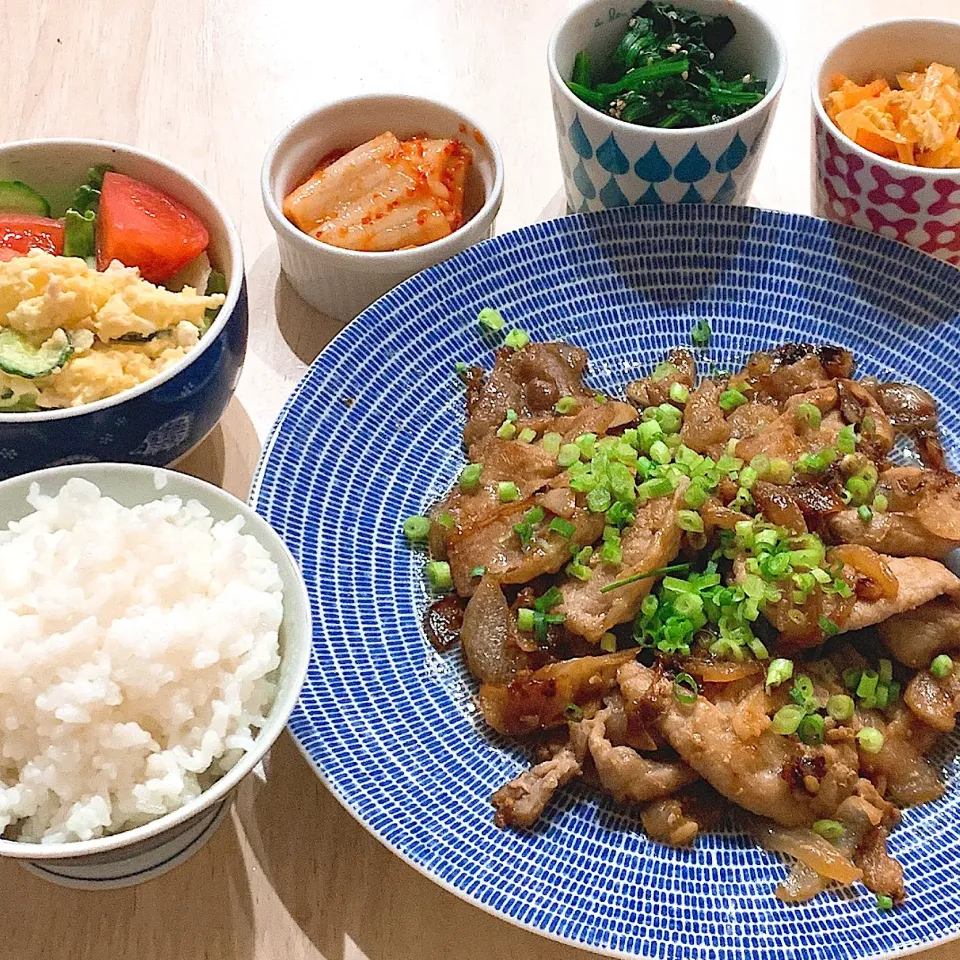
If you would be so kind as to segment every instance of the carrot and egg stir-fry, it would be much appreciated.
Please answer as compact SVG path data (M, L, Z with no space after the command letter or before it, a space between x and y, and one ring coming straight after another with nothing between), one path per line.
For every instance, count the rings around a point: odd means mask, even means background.
M833 78L832 89L825 102L828 115L845 135L869 151L906 164L935 168L960 167L960 79L955 68L932 62L926 69L897 75L898 89L893 89L883 77L861 86L841 74Z

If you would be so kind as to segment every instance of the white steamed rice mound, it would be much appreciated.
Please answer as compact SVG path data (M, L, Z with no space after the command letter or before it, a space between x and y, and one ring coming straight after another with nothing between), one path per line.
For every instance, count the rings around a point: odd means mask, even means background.
M219 778L247 752L274 699L279 655L278 632L282 617L282 584L277 566L256 539L240 532L243 518L215 523L201 504L169 496L135 508L122 507L87 480L70 479L55 497L41 496L35 484L28 499L35 512L0 532L0 831L6 839L47 843L84 840L128 829L183 806Z

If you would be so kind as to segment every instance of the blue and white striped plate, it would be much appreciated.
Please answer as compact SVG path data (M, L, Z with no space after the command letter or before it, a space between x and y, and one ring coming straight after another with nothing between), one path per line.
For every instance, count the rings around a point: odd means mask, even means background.
M960 437L960 273L903 245L811 218L738 207L676 206L650 209L628 208L532 225L486 242L405 282L369 308L322 353L287 403L267 444L251 499L302 564L313 607L315 650L291 730L331 791L385 844L447 889L513 923L584 948L622 957L823 960L891 956L960 934L960 766L949 743L942 752L950 788L942 801L907 812L890 845L905 867L909 900L893 913L878 914L873 896L861 886L788 908L772 895L787 867L732 827L699 839L695 849L670 849L645 839L636 817L579 786L566 790L533 832L498 831L488 796L529 762L522 749L485 731L457 650L442 656L431 650L419 623L427 597L420 576L422 559L405 545L399 526L407 515L421 512L450 486L462 463L463 397L453 364L459 360L490 366L493 341L480 333L475 315L490 304L537 339L562 339L589 349L591 383L612 393L659 361L667 348L687 343L692 323L706 317L714 331L710 357L720 367L735 365L753 350L795 340L830 341L853 349L862 373L915 381L938 397L947 447L956 451Z

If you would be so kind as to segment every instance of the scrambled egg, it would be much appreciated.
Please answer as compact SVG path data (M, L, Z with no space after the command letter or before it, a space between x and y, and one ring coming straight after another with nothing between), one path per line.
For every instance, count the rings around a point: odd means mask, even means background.
M136 268L128 268L115 261L103 273L91 268L84 259L61 257L33 249L29 255L0 263L0 329L10 328L38 347L56 337L69 336L74 351L68 362L48 376L30 380L0 372L0 407L22 398L32 398L39 408L76 406L109 397L149 380L187 354L197 343L207 325L206 309L220 307L226 298L221 294L200 295L189 285L176 292L144 281ZM116 342L131 335L145 339L141 342Z

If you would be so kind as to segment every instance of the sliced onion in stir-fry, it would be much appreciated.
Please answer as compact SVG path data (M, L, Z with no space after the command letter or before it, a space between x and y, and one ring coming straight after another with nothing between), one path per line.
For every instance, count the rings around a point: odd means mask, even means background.
M806 865L822 877L844 884L850 884L862 878L862 872L831 843L806 828L786 828L772 823L760 823L756 829L758 839L765 849L788 854Z

